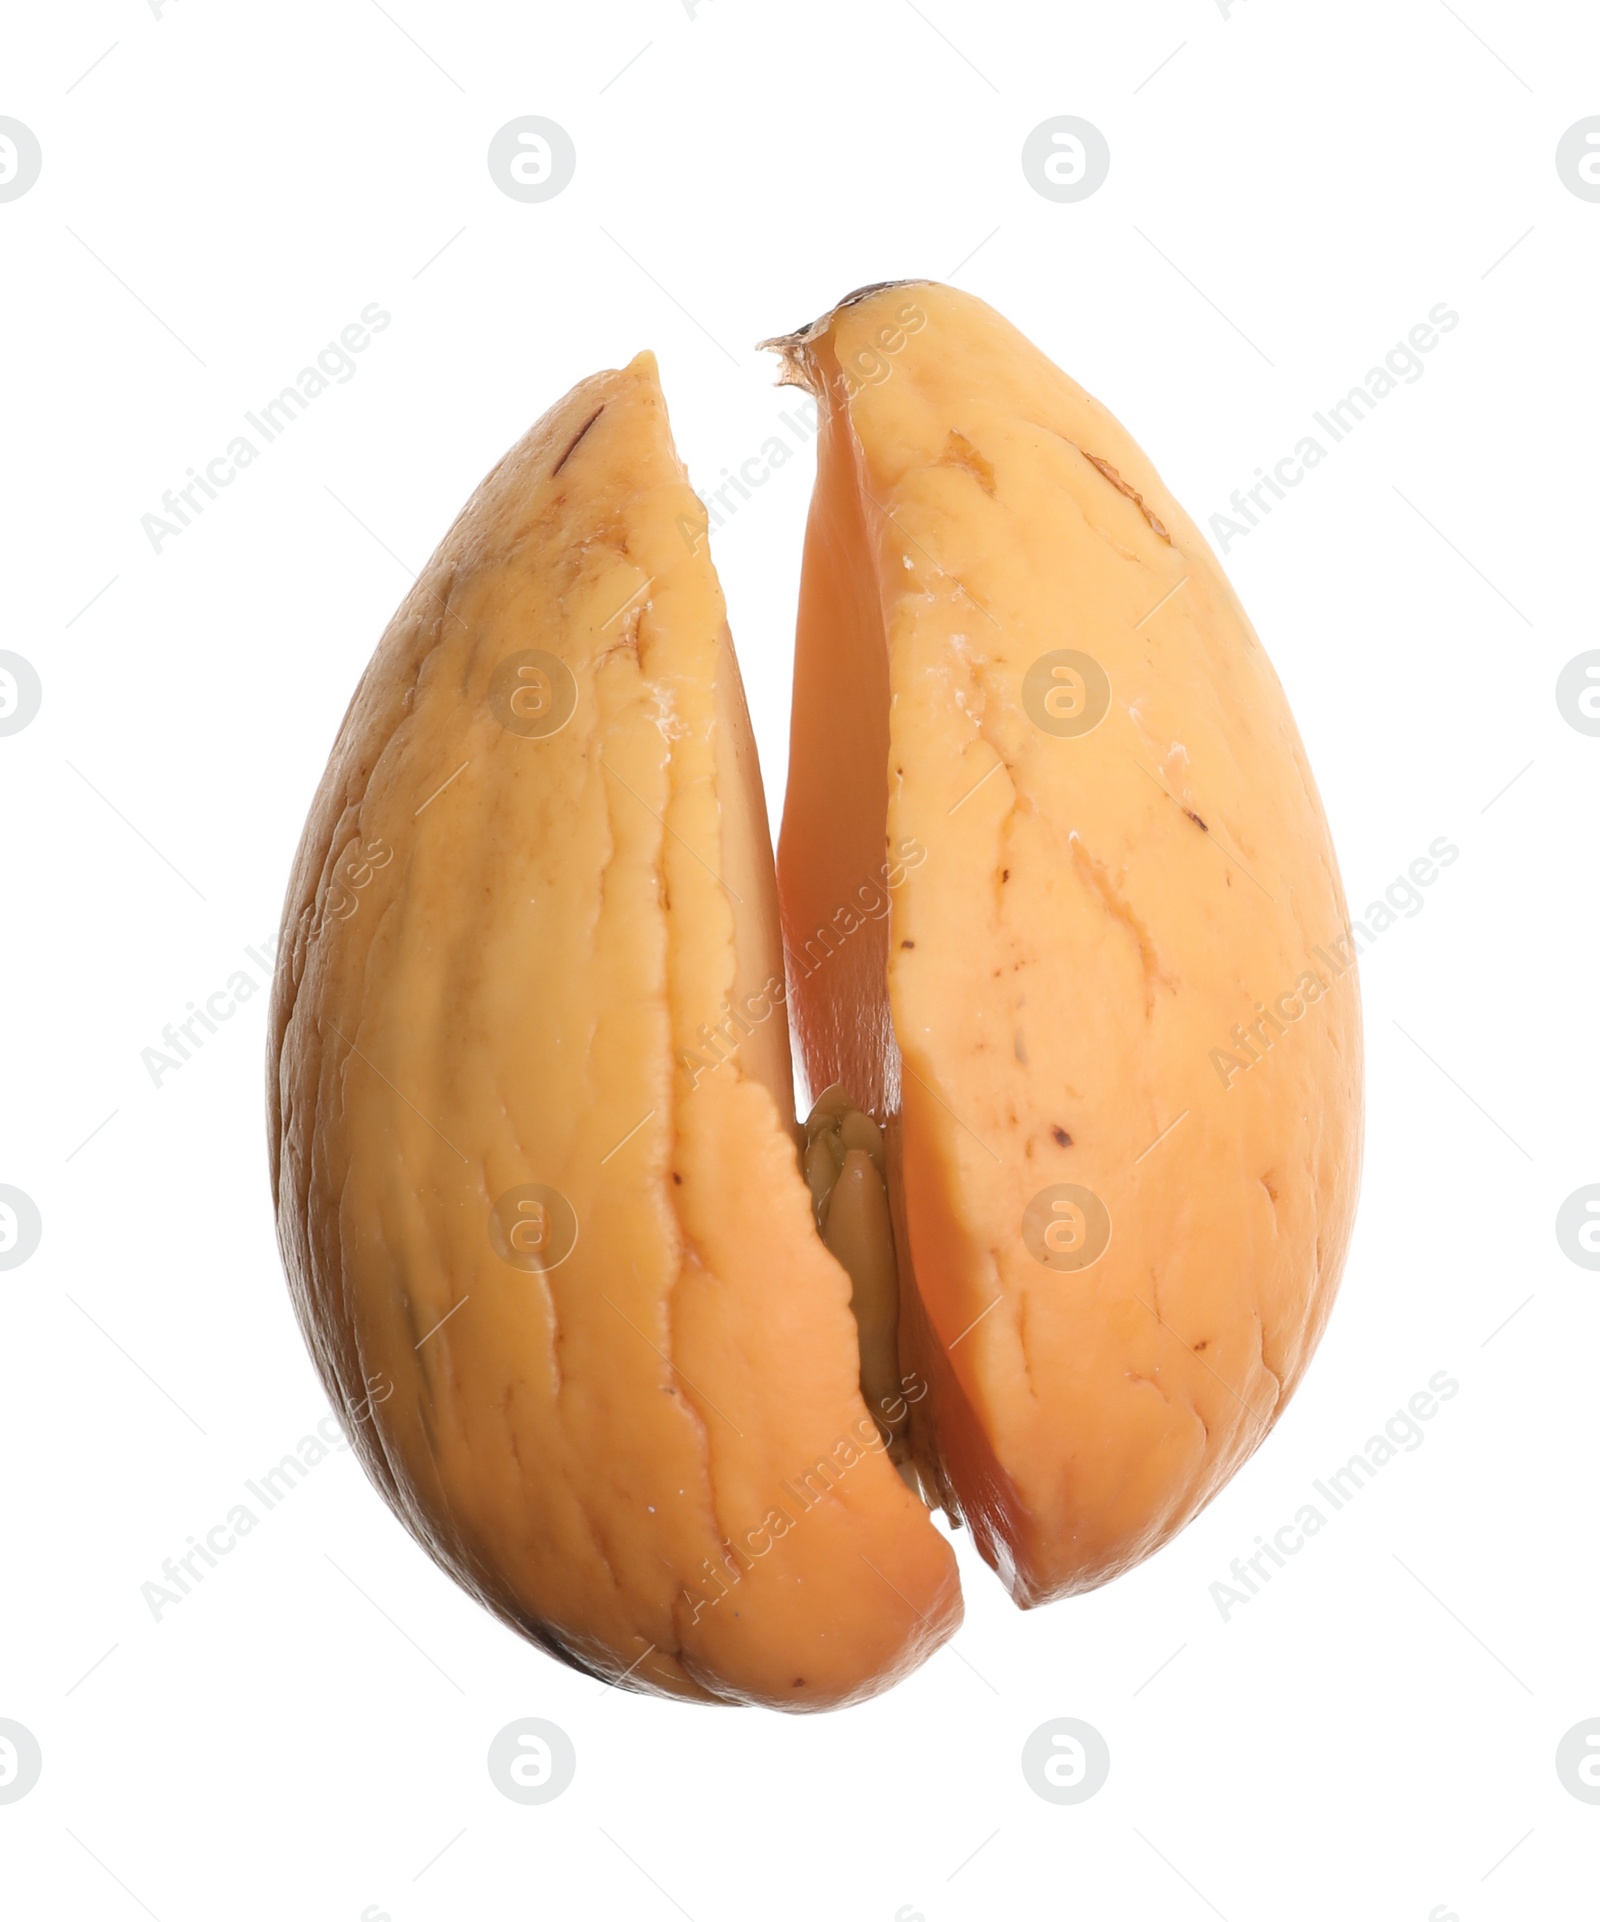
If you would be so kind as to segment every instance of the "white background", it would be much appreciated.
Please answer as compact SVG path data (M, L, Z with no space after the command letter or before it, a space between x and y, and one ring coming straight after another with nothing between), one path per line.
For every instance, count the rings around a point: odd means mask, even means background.
M633 0L601 9L462 2L86 0L10 11L0 34L0 109L38 135L43 175L1 211L0 644L37 667L43 709L0 747L5 923L1 1178L38 1202L43 1244L0 1280L0 1711L40 1742L39 1786L0 1808L0 1887L18 1917L446 1919L469 1916L926 1917L1517 1918L1591 1913L1599 1815L1557 1780L1557 1740L1600 1709L1593 1380L1600 1281L1561 1253L1556 1208L1600 1173L1592 1003L1600 743L1562 720L1555 676L1600 639L1594 530L1600 208L1562 186L1555 143L1600 104L1600 18L1544 5L1161 0L1136 8L900 1ZM1461 324L1225 562L1290 692L1358 912L1442 834L1461 855L1365 960L1370 1126L1362 1208L1339 1307L1301 1393L1262 1452L1179 1541L1109 1589L1023 1616L963 1543L968 1624L913 1680L862 1709L809 1719L633 1699L564 1670L476 1609L406 1537L345 1452L326 1460L189 1596L154 1620L140 1590L328 1412L291 1317L271 1232L263 1122L264 995L155 1087L140 1057L276 928L290 856L340 714L389 613L483 471L574 380L655 347L682 452L702 486L759 449L787 404L753 345L871 279L949 277L1001 309L1124 420L1202 525L1442 300ZM772 796L779 797L808 455L784 468L715 538ZM159 555L139 523L373 300L394 316L357 364ZM1224 1622L1209 1589L1441 1368L1460 1392L1268 1587ZM492 1735L527 1714L558 1722L578 1749L575 1785L543 1808L503 1798L485 1768ZM1019 1767L1028 1732L1061 1714L1089 1720L1111 1747L1109 1784L1077 1808L1040 1800ZM577 143L574 183L538 206L497 191L484 160L495 129L530 112L556 118ZM1088 117L1110 141L1110 179L1081 204L1047 201L1022 174L1024 136L1060 113Z

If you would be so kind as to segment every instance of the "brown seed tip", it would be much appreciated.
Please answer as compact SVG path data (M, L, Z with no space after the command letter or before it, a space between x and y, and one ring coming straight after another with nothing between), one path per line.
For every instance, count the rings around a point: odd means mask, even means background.
M839 312L882 291L897 287L936 284L924 279L911 278L867 284L849 293L820 317L788 334L769 338L757 343L758 349L779 353L781 364L776 384L800 386L821 396L807 348L827 332Z

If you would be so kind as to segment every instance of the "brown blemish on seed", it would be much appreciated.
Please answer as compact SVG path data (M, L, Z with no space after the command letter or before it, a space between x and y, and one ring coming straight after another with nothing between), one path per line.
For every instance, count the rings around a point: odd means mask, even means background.
M1053 1124L1051 1129L1052 1135L1058 1146L1067 1147L1072 1146L1072 1138L1066 1130L1058 1125Z
M1146 505L1140 494L1123 479L1114 467L1098 457L1086 454L1085 459L1103 475L1117 490L1136 504L1155 533L1170 546L1170 537L1164 527Z
M952 429L949 434L938 464L942 466L957 466L971 473L985 493L992 497L995 492L994 468L966 436Z
M559 472L576 448L604 411L604 403L584 424L552 470L552 477Z
M1183 812L1204 831L1209 832L1207 825L1201 816L1193 810L1185 808Z

